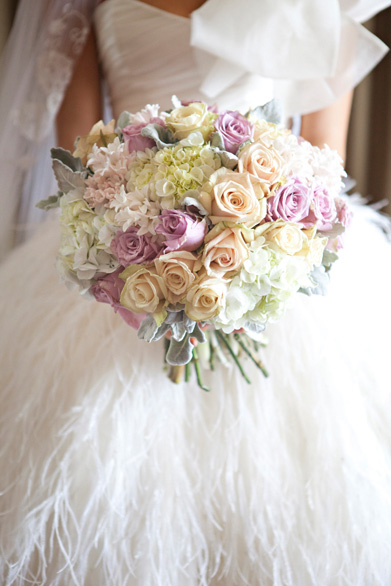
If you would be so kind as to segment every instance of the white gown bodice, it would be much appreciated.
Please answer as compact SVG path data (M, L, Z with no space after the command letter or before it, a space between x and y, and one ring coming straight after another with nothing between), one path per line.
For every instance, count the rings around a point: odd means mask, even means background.
M134 112L139 110L147 103L158 103L163 109L170 107L173 93L183 100L204 100L209 99L200 90L205 68L201 54L190 43L192 20L187 18L170 13L136 0L109 0L99 5L95 17L95 21L98 44L105 76L107 82L114 115L116 119L123 110ZM218 103L221 108L242 109L263 103L272 98L272 90L270 81L246 72L219 97Z

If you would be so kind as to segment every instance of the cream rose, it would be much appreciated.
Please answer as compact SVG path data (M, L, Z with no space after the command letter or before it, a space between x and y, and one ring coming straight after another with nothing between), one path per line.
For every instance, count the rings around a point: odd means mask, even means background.
M314 237L309 240L309 251L307 259L311 266L312 267L321 265L323 257L324 250L328 240L327 237Z
M248 173L238 173L224 169L220 169L211 176L210 180L211 188L210 192L205 191L200 194L199 200L206 208L209 213L209 219L215 224L223 221L227 221L235 223L241 223L250 228L258 224L265 217L267 209L266 200L264 197L260 184L252 182Z
M249 120L254 122L254 135L253 137L255 141L259 141L263 139L264 142L274 140L281 136L291 134L291 131L286 129L280 128L274 123L266 122L266 120L254 120L250 113Z
M281 250L292 256L296 255L305 256L309 253L309 248L308 239L304 231L299 228L295 223L274 222L273 223L262 226L263 230L257 230L257 236L262 234L266 241L276 244Z
M182 300L193 283L195 279L195 274L201 267L201 263L195 254L185 251L175 251L160 256L155 261L155 265L158 275L163 279L167 292L167 298L170 303L175 304Z
M88 135L79 137L77 141L76 148L73 154L74 157L80 157L83 164L86 165L88 159L88 155L92 152L94 143L99 147L107 146L107 144L113 142L117 135L114 131L115 121L113 120L106 125L101 121L97 122L91 129Z
M205 245L202 258L204 266L208 275L221 278L228 273L233 273L237 272L248 257L248 249L241 229L235 227L222 229L217 225L205 238Z
M157 274L153 268L148 268L141 266L132 265L119 275L125 282L120 298L120 302L122 306L136 313L156 313L162 310L165 304L167 293L166 287L162 278Z
M246 146L240 151L238 163L238 172L243 173L248 172L255 180L261 183L265 183L269 186L273 186L281 177L281 172L283 161L280 155L272 146L268 146L261 142L254 142Z
M223 306L227 289L227 285L224 280L204 275L201 279L197 280L187 293L185 305L185 312L193 321L206 321L216 316Z
M204 139L214 130L213 122L217 116L208 110L207 104L195 102L185 106L181 106L172 110L165 118L165 122L168 128L173 131L174 138L181 140L189 136L190 133L197 131L201 132Z

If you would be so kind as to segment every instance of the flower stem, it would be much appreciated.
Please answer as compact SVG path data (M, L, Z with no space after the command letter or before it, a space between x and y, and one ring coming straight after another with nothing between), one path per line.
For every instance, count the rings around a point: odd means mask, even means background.
M198 386L205 391L209 392L210 390L208 387L203 384L200 365L198 356L198 352L196 347L194 347L193 350L193 363L194 363Z
M222 334L217 329L216 331L216 335L220 341L222 341L227 348L235 363L239 369L242 375L248 384L251 384L251 381L246 374L241 364L227 339L227 337Z
M243 341L243 340L239 334L235 333L234 336L236 340L240 346L249 357L262 372L265 377L269 377L269 374L261 360L259 360L247 346Z
M214 361L215 357L215 349L213 345L210 340L209 345L210 343L210 353L209 362L211 371L214 371L215 369Z
M175 383L178 384L182 381L184 372L185 372L185 365L177 365L171 367L169 375L170 380Z
M190 365L191 361L187 363L186 362L185 369L185 382L189 382L190 378Z

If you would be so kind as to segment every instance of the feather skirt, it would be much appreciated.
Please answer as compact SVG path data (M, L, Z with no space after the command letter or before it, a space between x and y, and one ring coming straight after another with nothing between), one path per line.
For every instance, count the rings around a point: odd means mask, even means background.
M372 212L360 206L347 238L346 247L333 272L328 297L298 297L281 322L268 325L269 346L262 353L271 376L267 380L246 361L245 365L253 384L248 385L235 369L220 367L207 378L213 392L205 393L193 382L173 385L162 370L163 354L161 343L146 344L107 306L85 300L59 283L54 269L58 228L47 223L36 237L13 253L0 269L1 348L0 457L1 468L0 581L3 585L106 586L386 586L391 583L391 388L390 376L391 288L391 246L371 220Z

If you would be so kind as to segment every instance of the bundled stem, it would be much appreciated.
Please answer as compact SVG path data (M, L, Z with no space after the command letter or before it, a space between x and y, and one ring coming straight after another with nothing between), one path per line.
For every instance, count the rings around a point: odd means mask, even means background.
M228 341L227 337L222 334L217 329L216 331L216 335L220 341L222 341L224 345L225 345L233 359L235 363L239 369L242 375L248 384L251 384L251 380L249 379L236 355Z
M247 355L262 372L265 377L269 377L269 374L261 360L259 360L244 342L242 338L239 334L235 333L234 336L235 339L243 350Z

